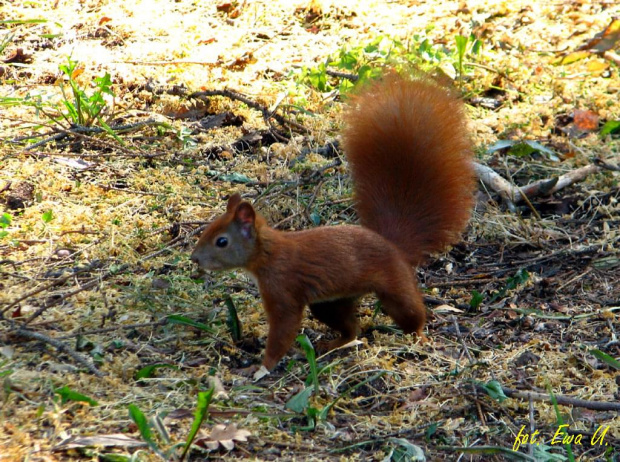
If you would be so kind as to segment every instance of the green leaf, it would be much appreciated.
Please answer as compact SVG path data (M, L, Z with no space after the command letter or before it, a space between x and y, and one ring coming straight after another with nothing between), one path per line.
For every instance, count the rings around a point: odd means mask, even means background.
M285 408L289 409L297 413L302 413L308 406L309 399L312 394L314 390L314 386L306 387L295 395L285 404Z
M543 154L546 154L551 160L558 161L559 159L555 152L538 142L533 140L526 140L523 142L535 150Z
M313 225L318 226L321 224L321 219L320 215L316 212L312 212L309 216L313 224Z
M511 140L498 140L498 141L494 143L490 146L487 149L486 154L490 154L497 151L511 147L518 143L517 141Z
M591 352L590 353L600 360L604 362L610 366L611 367L617 369L615 370L620 370L620 362L609 355L597 349L593 349L589 351Z
M341 53L340 60L336 65L340 68L348 70L353 70L358 63L358 59L356 55L357 54L352 51Z
M358 78L358 84L364 84L371 77L373 73L373 68L369 65L364 65L359 68L357 72Z
M149 424L145 416L139 408L135 404L130 404L128 407L130 417L134 422L137 426L142 438L154 452L159 454L160 452L157 445L153 439Z
M49 21L46 19L20 19L18 20L2 20L1 19L0 24L34 24L45 23Z
M456 35L455 38L456 46L458 54L459 59L462 60L466 52L467 46L469 40L468 37L460 35Z
M5 228L9 226L11 224L12 220L12 216L8 213L3 213L0 217L0 228Z
M225 304L228 310L228 314L226 322L234 342L240 341L242 337L242 329L241 322L239 319L236 308L233 301L231 297L227 297L225 300Z
M168 364L154 364L152 365L146 366L140 369L135 373L134 378L136 380L138 380L152 377L155 371L160 368L168 368L176 370L180 369L177 366Z
M411 443L407 440L403 438L397 438L393 437L388 439L391 447L391 454L389 458L383 460L390 460L402 462L409 461L426 461L426 458L423 449L418 446Z
M114 96L114 94L111 88L112 87L112 83L110 74L106 72L103 77L95 77L94 81L99 90L104 93Z
M326 69L325 68L325 64L321 63L317 68L310 70L308 75L308 79L311 85L319 91L324 92L328 90Z
M218 176L218 180L219 179L223 181L227 181L233 183L241 183L243 184L248 183L252 181L250 178L243 174L235 172L234 172L230 174L223 174Z
M173 324L186 325L197 328L204 331L211 333L215 333L215 330L208 326L202 323L195 321L183 316L179 315L168 315L167 318L168 322Z
M474 38L473 33L472 35L473 41L472 48L471 50L472 54L477 55L480 53L482 46L482 42L479 40Z
M484 295L473 289L472 293L472 297L470 301L470 306L473 310L477 310L481 304L484 299Z
M313 346L307 335L303 334L297 337L296 339L304 351L310 367L310 373L314 388L318 392L319 388L318 373L316 359L316 354Z
M508 278L505 286L499 291L494 293L490 300L491 303L505 296L508 290L512 290L521 285L525 283L529 278L529 273L525 269L521 269L512 277Z
M427 443L430 442L430 438L436 433L438 428L439 428L439 424L437 423L433 423L429 425L425 431L425 439Z
M53 218L53 214L52 210L48 210L42 214L42 220L46 223L47 223L51 222L54 217Z
M214 392L214 388L211 388L205 392L198 392L197 406L194 415L194 420L193 420L190 432L187 437L184 449L180 459L183 460L203 422L208 417L208 408Z
M503 401L508 398L503 391L500 383L496 380L492 380L482 385L482 386L491 398L501 403Z
M620 133L620 120L610 120L612 121L607 121L603 126L600 131L600 134L603 136L607 135L612 134Z
M513 146L509 151L511 155L522 158L528 157L532 154L538 150L526 143L519 142Z
M61 403L64 404L70 401L81 402L85 402L92 406L97 406L99 402L89 397L79 393L72 390L66 386L57 389L53 392L61 396Z

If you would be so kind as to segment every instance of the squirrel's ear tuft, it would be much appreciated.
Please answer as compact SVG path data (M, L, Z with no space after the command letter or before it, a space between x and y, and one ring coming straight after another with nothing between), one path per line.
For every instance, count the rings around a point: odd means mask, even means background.
M229 197L227 205L227 212L231 213L234 212L238 205L241 201L241 197L239 193L236 193Z

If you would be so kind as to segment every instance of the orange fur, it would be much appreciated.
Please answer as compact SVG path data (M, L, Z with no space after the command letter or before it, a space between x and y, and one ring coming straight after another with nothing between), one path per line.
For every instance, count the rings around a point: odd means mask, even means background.
M300 328L304 307L308 305L315 316L342 335L327 346L333 348L354 339L359 329L355 308L357 297L375 292L387 314L407 333L415 333L422 338L426 313L412 266L420 264L428 253L440 250L455 240L466 224L473 201L474 178L462 104L450 91L427 79L410 80L397 76L391 76L367 89L355 99L346 117L348 127L344 131L345 150L352 168L358 210L363 226L322 227L298 232L281 232L269 227L264 219L236 194L229 199L226 213L216 219L202 234L191 259L205 269L245 268L256 278L267 315L269 331L263 365L271 370L288 350Z
M357 209L362 225L379 233L399 246L413 265L420 265L430 253L443 250L445 246L456 241L467 223L472 208L475 179L471 162L472 152L462 103L453 92L429 79L407 80L392 74L385 80L373 85L356 98L347 115L348 124L344 132L344 147L353 175Z

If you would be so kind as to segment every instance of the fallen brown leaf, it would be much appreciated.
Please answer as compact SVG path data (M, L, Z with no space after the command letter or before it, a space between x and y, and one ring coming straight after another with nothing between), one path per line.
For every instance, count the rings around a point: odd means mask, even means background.
M210 434L205 437L196 439L194 444L213 450L217 449L221 444L225 449L230 450L234 449L235 441L247 441L247 437L252 435L250 431L237 429L237 424L233 423L228 425L218 424L214 426Z

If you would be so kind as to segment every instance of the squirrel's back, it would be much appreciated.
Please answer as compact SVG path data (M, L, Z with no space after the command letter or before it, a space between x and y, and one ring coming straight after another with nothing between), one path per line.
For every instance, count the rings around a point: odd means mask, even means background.
M463 104L453 90L447 89L429 78L407 78L396 75L391 75L367 87L354 98L346 115L346 125L343 135L344 148L353 176L357 209L362 225L377 232L397 245L413 265L418 265L431 253L443 250L448 245L456 241L468 222L473 204L475 183L472 161L472 152Z

